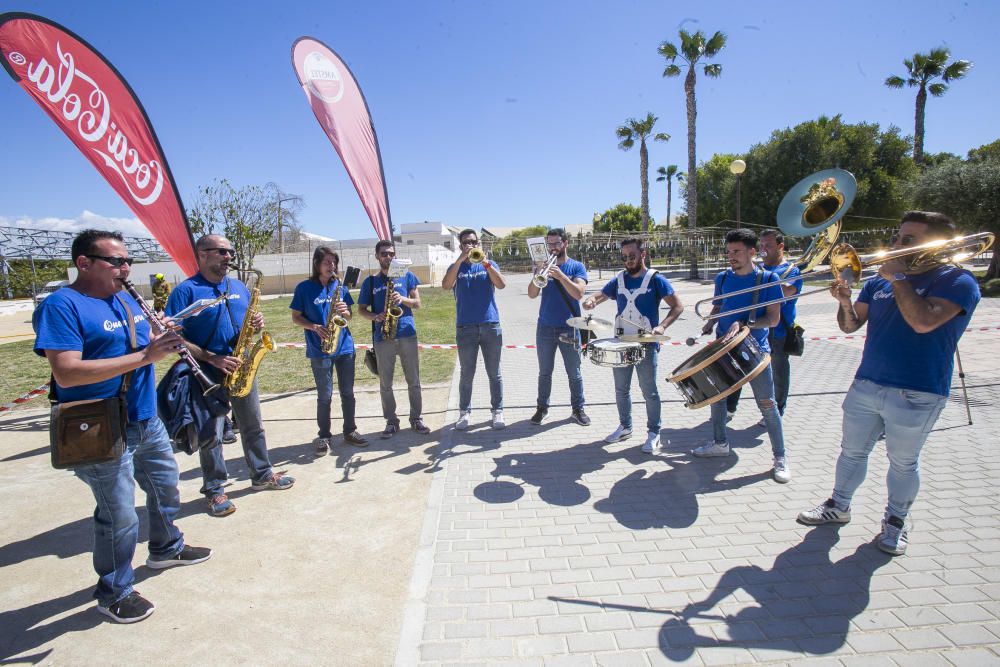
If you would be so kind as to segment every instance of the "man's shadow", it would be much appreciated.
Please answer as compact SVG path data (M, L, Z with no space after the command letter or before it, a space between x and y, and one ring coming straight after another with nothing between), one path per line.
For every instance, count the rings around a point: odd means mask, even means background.
M836 562L830 560L830 551L839 540L837 529L826 527L811 530L800 543L779 554L770 570L751 565L737 566L725 572L712 592L703 600L690 603L662 626L659 635L659 646L664 655L673 661L688 659L696 648L727 647L752 647L766 642L767 648L827 655L843 646L853 618L865 610L869 604L871 579L876 571L888 563L892 557L880 551L871 543L862 544L850 555ZM739 590L746 591L757 604L730 615L710 611ZM690 619L707 619L726 622L729 640L698 634Z
M0 612L0 627L4 628L0 636L0 664L7 664L11 656L20 656L14 660L9 663L30 664L51 661L52 648L33 655L23 656L19 655L69 633L89 630L103 623L102 617L88 603L93 601L93 586L66 595L42 602L34 602L23 608ZM48 619L63 614L67 611L86 605L86 608L63 618L47 623Z
M637 530L656 528L684 528L694 524L699 514L698 495L739 488L771 478L771 470L717 482L717 477L735 466L740 459L735 454L720 458L698 459L685 452L678 452L674 455L662 456L644 463L656 465L666 463L671 468L649 474L645 468L638 469L615 483L612 487L607 498L596 502L593 507L603 513L611 513L622 526Z

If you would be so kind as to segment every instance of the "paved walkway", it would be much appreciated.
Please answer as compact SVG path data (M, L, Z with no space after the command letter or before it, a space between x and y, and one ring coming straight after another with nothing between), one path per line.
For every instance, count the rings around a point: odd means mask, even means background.
M550 419L541 428L529 425L536 393L537 363L533 350L505 350L503 360L508 429L498 433L488 428L488 389L480 366L475 385L475 428L465 432L443 429L440 471L433 479L396 664L481 663L602 665L782 663L831 664L1000 665L1000 518L994 508L1000 465L995 455L1000 358L1000 302L983 301L972 324L993 329L967 333L961 347L974 423L968 426L961 390L955 391L923 453L923 489L912 516L915 523L907 556L892 559L872 546L884 506L886 462L880 451L872 456L868 478L855 499L853 522L839 528L801 526L794 517L829 496L841 432L841 402L860 359L863 340L839 335L832 298L820 293L802 302L800 319L810 335L836 338L808 342L805 356L793 360L793 384L784 426L793 482L781 486L770 479L771 451L752 400L743 400L729 436L736 454L724 459L696 460L687 452L710 435L707 409L688 411L674 388L661 379L666 449L659 456L640 453L641 437L610 446L602 440L617 424L611 370L583 363L590 428L569 421L568 388L558 360ZM518 276L498 295L506 343L532 343L537 303L526 298L527 276ZM710 294L710 286L678 281L675 287L689 310L669 332L676 342L696 333L702 323L694 317L693 302ZM660 359L660 379L694 351L687 346L667 346ZM634 421L644 423L642 396L634 384ZM456 418L457 388L453 381L449 420ZM596 311L610 317L612 303Z

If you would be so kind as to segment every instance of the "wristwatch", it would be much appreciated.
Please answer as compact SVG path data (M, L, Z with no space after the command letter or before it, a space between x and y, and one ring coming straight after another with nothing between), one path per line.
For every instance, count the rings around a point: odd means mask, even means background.
M893 274L892 278L889 283L894 283L898 281L902 281L906 279L906 274L902 272L898 272Z

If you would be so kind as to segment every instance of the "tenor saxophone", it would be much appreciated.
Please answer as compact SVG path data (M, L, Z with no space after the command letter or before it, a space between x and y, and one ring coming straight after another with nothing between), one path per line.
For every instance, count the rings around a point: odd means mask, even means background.
M388 305L390 292L387 286L385 299L387 306L385 312L385 317L382 324L382 335L385 340L394 340L398 326L398 320L403 314L402 308L396 305ZM393 292L395 289L395 280L390 282Z
M230 397L244 397L250 393L257 372L265 354L275 349L275 344L269 333L262 329L257 337L257 332L252 323L255 314L259 312L260 286L263 275L260 271L251 268L246 270L256 274L256 280L250 298L250 302L232 354L240 360L239 366L223 379L223 386L228 390Z
M338 280L338 282L330 307L325 326L327 337L322 341L321 350L324 354L333 354L336 350L341 332L348 324L345 318L336 314L336 307L341 301L341 286Z

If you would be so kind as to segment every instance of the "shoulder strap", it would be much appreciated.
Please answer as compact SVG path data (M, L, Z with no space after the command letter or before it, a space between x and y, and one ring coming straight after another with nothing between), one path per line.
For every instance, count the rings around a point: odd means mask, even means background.
M555 280L556 285L562 297L566 303L571 313L576 317L581 317L580 312L574 306L574 302L569 298L568 294L565 290L561 283ZM579 305L577 302L577 308Z
M134 319L132 312L128 305L119 292L115 295L126 311L127 319L130 335L131 351L137 350L137 346L136 333ZM130 371L125 374L119 394L123 400L125 397L134 371Z

